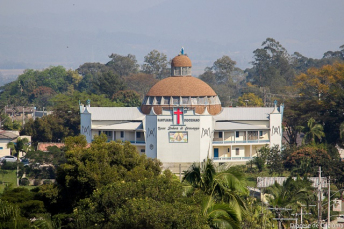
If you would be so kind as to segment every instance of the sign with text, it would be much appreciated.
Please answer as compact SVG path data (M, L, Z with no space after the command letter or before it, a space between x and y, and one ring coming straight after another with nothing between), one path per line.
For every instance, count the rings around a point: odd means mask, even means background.
M174 132L169 132L169 142L172 143L187 143L188 141L188 132L185 131L181 132L176 132L172 131Z

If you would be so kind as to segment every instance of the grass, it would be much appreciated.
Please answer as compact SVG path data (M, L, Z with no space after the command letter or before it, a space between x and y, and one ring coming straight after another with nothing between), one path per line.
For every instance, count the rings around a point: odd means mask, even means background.
M257 177L288 177L290 176L290 172L288 171L284 171L282 175L276 174L269 174L269 171L266 169L265 168L262 172L258 172L256 169L254 172L248 172L246 171L245 173L247 185L251 187L256 187L257 185Z
M15 187L17 183L16 170L0 170L0 179L2 182L2 184L0 184L0 193L2 193L7 184L8 185L12 184L13 187ZM1 174L1 171L5 171L9 173L6 174Z

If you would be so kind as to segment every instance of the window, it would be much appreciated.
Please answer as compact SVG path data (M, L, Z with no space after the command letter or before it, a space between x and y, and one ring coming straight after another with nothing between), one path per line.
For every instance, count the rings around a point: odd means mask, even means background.
M4 149L2 148L4 147L0 147L0 150Z
M99 131L98 135L101 135L101 131Z
M121 131L120 134L121 138L124 138L124 131Z
M159 97L156 97L156 104L159 105L161 104L162 97L161 96L157 96Z
M176 76L180 76L181 74L181 68L179 67L175 67L174 72L175 77Z
M170 103L170 97L164 97L164 103L165 105L169 105Z
M173 97L173 103L174 105L178 105L179 103L179 99L181 98L177 97Z
M182 67L182 74L183 76L187 75L188 71L187 67Z
M236 148L236 156L240 155L239 152L240 154L239 148Z
M154 100L154 97L149 97L149 105L152 105Z
M230 152L230 148L228 148L228 152Z
M219 132L219 138L222 138L223 137L222 132Z
M240 137L239 136L239 131L236 131L236 138Z
M260 137L263 136L263 131L259 131L259 135Z
M112 135L111 136L111 131L104 131L105 135L108 135L106 136L111 137Z
M141 153L145 153L145 149L141 149L140 151Z
M141 132L136 132L136 138L141 138Z
M189 97L182 97L182 104L188 104L189 102Z
M191 100L191 104L193 105L197 105L197 97L192 97Z

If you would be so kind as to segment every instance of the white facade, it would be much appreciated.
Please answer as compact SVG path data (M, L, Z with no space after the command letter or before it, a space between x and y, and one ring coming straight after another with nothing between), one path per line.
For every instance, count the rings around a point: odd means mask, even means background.
M223 108L219 114L214 116L210 115L207 110L202 114L196 114L194 110L181 107L175 107L169 110L163 110L162 115L156 115L153 110L149 115L142 114L139 108L133 107L90 107L89 105L85 107L80 106L81 120L81 134L85 135L88 142L91 142L94 136L104 133L108 136L108 141L129 141L136 146L139 153L144 153L149 157L158 159L164 163L185 163L200 162L204 160L208 157L213 159L216 162L237 162L249 160L256 155L257 151L266 144L270 146L278 145L281 148L282 136L282 126L283 104L279 107L245 107L233 108L229 107Z

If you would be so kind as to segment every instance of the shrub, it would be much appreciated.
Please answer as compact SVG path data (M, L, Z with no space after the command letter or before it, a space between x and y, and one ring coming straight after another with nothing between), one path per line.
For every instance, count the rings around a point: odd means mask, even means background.
M34 182L34 186L39 186L41 183L41 179L35 179Z
M53 182L50 180L45 180L44 179L43 184L51 184Z
M3 161L3 163L1 167L1 169L6 170L16 170L17 166L17 163L15 162L9 162Z
M28 178L23 178L21 179L20 180L20 185L25 186L29 185L30 184L30 180L29 182Z

